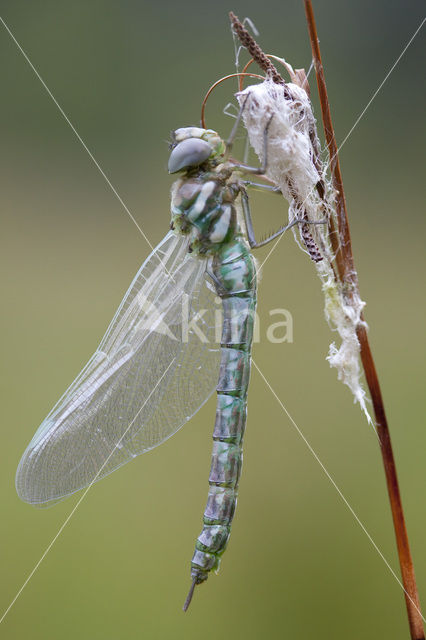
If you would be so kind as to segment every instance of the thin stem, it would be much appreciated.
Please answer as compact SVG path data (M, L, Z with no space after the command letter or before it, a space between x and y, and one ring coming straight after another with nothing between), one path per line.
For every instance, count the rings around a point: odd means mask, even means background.
M242 45L247 49L254 60L259 66L275 83L283 86L286 97L291 98L290 94L281 75L268 57L262 50L251 35L244 27L233 12L230 12L229 15L233 30L239 39Z
M425 637L413 563L409 545L391 440L379 382L365 326L361 322L357 329L357 334L360 344L360 354L373 405L393 520L406 603L410 630L412 640L424 640ZM311 0L304 0L305 9L315 68L322 113L323 125L329 154L333 185L336 192L337 216L340 241L336 256L336 264L341 281L352 285L351 289L357 291L358 285L354 264L343 184L339 161L338 152L332 121L313 9Z
M230 11L229 15L232 27L243 47L245 47L251 55L252 59L244 68L246 70L253 60L276 84L282 86L284 94L287 100L294 100L294 99L284 80L271 61L272 58L282 61L275 56L265 54L261 48L255 40L245 28L234 13ZM308 224L301 226L301 236L304 244L311 258L314 262L318 262L323 259L320 251L309 229ZM304 206L304 202L300 202L298 195L289 178L288 183L289 189L294 199L303 213L307 220L307 216ZM334 223L331 216L328 223L330 231L330 236L335 244L332 249L337 251L337 240L333 225ZM323 186L321 180L317 185L317 189L322 199L324 199ZM309 92L309 86L306 78L306 88ZM315 157L313 161L317 162L319 158ZM303 73L305 78L304 70L297 70ZM241 76L246 73L242 72Z

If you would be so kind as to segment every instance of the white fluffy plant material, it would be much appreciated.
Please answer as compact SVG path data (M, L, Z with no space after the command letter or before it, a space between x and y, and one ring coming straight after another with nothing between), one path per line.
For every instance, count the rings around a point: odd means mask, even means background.
M312 222L325 220L330 216L336 217L333 192L320 157L320 146L310 100L305 90L296 84L286 83L285 88L267 78L263 83L250 86L236 95L240 105L243 109L242 116L252 146L262 163L265 150L265 129L270 121L267 137L267 167L264 174L279 187L289 204L289 221L302 218ZM296 225L301 237L298 243L314 260L325 297L325 314L330 327L340 335L340 347L333 342L330 346L327 359L331 366L337 369L339 379L349 387L354 397L354 401L359 403L369 422L372 422L366 407L366 395L360 381L361 371L359 359L360 347L356 332L361 321L361 315L364 304L355 291L345 296L343 285L336 275L333 252L328 234L327 224ZM324 196L320 197L317 188L319 182L323 184Z
M302 215L297 202L302 201L310 220L324 219L324 213L319 213L319 201L315 186L322 177L313 163L312 156L313 149L309 133L315 123L309 99L305 91L300 87L291 83L286 84L287 90L291 93L293 100L286 99L282 85L278 85L269 79L260 84L250 86L236 95L240 105L244 106L242 115L249 137L249 141L259 158L263 163L265 130L272 115L267 136L267 148L268 158L266 174L273 182L279 186L290 205L289 220ZM291 192L291 183L297 191L297 200Z

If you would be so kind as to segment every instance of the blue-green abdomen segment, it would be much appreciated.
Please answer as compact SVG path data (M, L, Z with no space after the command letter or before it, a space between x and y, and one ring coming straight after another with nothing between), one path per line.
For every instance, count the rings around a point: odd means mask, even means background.
M211 569L217 570L229 538L231 524L236 507L238 483L242 464L242 442L246 422L247 390L249 384L254 317L256 305L256 278L254 261L244 240L240 236L220 247L213 257L213 272L217 294L222 298L223 312L223 325L221 343L221 361L217 392L218 396L215 426L213 436L213 448L208 497L203 519L203 529L197 540L191 566L191 577L198 584L206 580Z

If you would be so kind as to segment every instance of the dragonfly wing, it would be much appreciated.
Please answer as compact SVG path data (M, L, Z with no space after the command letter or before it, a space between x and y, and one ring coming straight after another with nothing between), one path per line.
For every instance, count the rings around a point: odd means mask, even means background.
M214 293L205 282L206 260L189 256L186 238L170 232L143 264L129 288L96 352L41 425L24 453L17 470L16 485L19 496L26 502L41 506L55 502L100 479L136 456L158 445L178 430L204 403L216 388L221 346L215 342L215 316Z

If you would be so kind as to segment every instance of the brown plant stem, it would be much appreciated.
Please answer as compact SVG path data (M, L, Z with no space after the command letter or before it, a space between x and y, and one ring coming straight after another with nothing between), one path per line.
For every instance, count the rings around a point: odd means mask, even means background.
M246 48L262 70L270 76L274 82L284 86L284 90L288 95L288 93L285 87L285 82L280 74L269 58L265 54L249 33L244 27L237 17L233 12L229 12L229 15L232 27L235 33L239 39L242 45Z
M234 32L239 39L243 47L245 47L253 58L246 65L241 75L241 80L244 75L251 62L256 62L261 69L277 84L283 87L284 95L288 101L294 99L288 88L286 83L272 62L271 58L279 59L274 56L265 54L253 37L244 27L237 17L233 12L229 12L230 21ZM320 251L315 241L309 228L309 224L303 224L300 229L302 240L310 257L314 262L318 262L323 259ZM302 212L303 217L308 220L306 212L304 207L304 203L299 201L297 193L293 188L289 179L288 186L294 200L298 201L299 207ZM295 80L301 73L300 79L304 78L301 84L306 85L305 90L309 91L309 86L303 69L294 71L291 79ZM316 185L321 198L324 196L323 185L321 181ZM334 224L330 216L329 226ZM335 238L334 232L331 237ZM332 248L337 249L337 245ZM240 90L242 89L242 85L240 85ZM313 159L316 162L318 158ZM333 227L330 231L334 231Z
M356 330L360 345L360 355L373 405L393 520L406 604L410 631L412 640L424 640L425 637L413 563L410 551L391 440L378 378L365 326L361 323ZM333 185L336 192L336 207L340 242L336 255L336 264L340 278L343 284L347 283L349 292L359 289L354 264L342 178L339 161L338 152L332 121L313 9L311 0L304 0L305 9L315 68L321 107L324 130L329 154Z

